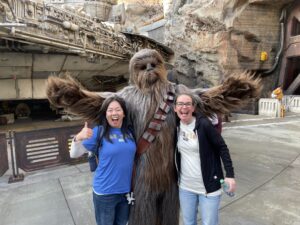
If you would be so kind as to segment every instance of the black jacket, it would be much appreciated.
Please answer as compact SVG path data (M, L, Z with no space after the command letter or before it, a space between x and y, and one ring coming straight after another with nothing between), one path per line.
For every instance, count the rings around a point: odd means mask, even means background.
M221 163L221 158L226 173L226 177L234 178L234 171L229 151L226 144L222 137L213 126L207 117L199 114L196 117L196 124L194 130L198 136L199 146L199 150L201 165L202 175L205 188L207 193L210 193L216 191L221 188L220 179L224 179ZM180 154L176 146L175 161L178 172L178 176L180 176ZM178 137L179 124L176 133Z

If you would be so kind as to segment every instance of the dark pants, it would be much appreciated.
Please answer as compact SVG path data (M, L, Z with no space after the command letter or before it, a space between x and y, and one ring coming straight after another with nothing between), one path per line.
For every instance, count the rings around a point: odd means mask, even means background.
M124 225L128 222L129 212L129 205L126 197L125 194L120 194L102 195L98 195L93 192L93 199L95 211L95 214L97 225Z

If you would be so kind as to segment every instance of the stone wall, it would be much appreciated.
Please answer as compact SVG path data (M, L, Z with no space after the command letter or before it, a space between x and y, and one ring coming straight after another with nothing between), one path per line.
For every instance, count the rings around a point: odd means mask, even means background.
M280 22L281 12L284 5L293 1L285 0L196 0L192 1L176 0L171 1L167 0L169 12L165 12L167 20L165 38L165 43L175 51L175 75L178 82L183 83L191 87L209 87L219 84L226 74L248 70L258 72L269 71L273 66L278 49L279 51L280 31ZM264 90L264 95L268 95L269 90L276 86L278 74L278 69L267 78L265 78L268 83ZM261 61L260 56L263 51L267 53L268 57L266 61Z

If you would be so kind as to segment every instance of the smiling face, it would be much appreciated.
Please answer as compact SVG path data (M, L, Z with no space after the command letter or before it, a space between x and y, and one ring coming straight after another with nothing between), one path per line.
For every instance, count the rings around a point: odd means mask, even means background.
M179 95L176 100L175 109L174 109L177 114L177 115L183 123L188 124L192 122L193 118L193 114L195 110L195 107L192 98L188 95Z
M107 120L109 125L114 128L121 128L122 126L124 116L125 118L124 112L120 104L116 101L112 101L108 106L107 110L106 111L106 118Z

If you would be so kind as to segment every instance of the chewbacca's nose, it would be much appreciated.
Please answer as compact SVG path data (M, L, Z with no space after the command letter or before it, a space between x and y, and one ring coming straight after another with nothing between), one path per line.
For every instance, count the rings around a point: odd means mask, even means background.
M149 71L153 70L154 68L154 67L151 63L147 63L147 67L146 70Z

